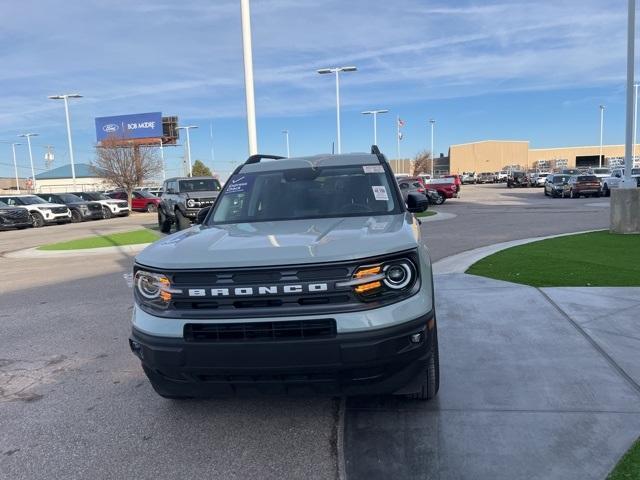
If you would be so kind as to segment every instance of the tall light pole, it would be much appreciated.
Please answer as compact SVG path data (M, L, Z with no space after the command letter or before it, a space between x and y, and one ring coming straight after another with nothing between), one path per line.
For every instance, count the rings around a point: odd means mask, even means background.
M192 129L196 129L199 127L195 125L189 125L187 126L182 126L176 128L179 130L181 129L185 130L186 134L186 145L188 164L188 176L192 176L192 167L191 156L190 141L190 137L189 130Z
M434 176L435 154L434 145L434 127L436 122L435 119L430 119L429 121L431 128L431 153L432 157L431 168L431 177L433 180Z
M601 105L599 106L600 110L600 144L599 163L599 167L602 167L603 144L603 135L604 115L605 106Z
M621 188L634 188L638 185L632 178L632 170L634 161L633 156L633 151L635 144L631 145L634 133L630 130L635 127L631 103L633 100L633 90L635 67L635 33L636 29L635 22L635 18L636 0L628 0L627 51L627 71L626 94L626 120L625 143L625 161L624 178L620 185ZM612 219L615 212L612 199Z
M250 15L250 0L241 0L241 17L242 29L243 51L244 65L246 106L247 116L247 126L249 150L250 155L258 154L255 106L253 71L252 50L251 24Z
M373 110L365 111L361 112L361 114L366 115L372 115L373 117L374 144L374 145L378 145L377 138L377 115L380 114L386 113L389 111L386 109L381 109L379 110Z
M68 102L68 98L82 98L82 95L76 94L64 94L62 95L48 96L49 99L60 100L64 100L66 119L68 141L70 161L71 167L72 179L74 186L76 183L73 147L72 143L72 139L69 113Z
M15 147L19 145L21 145L21 143L15 143L15 142L10 145L12 145L13 157L14 169L16 184L17 193L20 193L19 178L18 174L16 156L16 152Z
M633 132L633 145L632 149L633 153L633 158L635 161L636 153L637 131L637 123L638 101L638 88L640 85L640 83L633 83L634 91L634 109Z
M163 139L159 137L159 145L161 157L161 161L162 171L163 181L166 180L165 162L164 158L163 143Z
M290 150L289 135L289 131L287 130L282 130L282 132L285 136L286 148L286 154L287 158L290 158Z
M36 187L36 183L34 165L33 160L31 143L30 138L33 136L37 136L40 134L34 133L25 133L27 134L22 134L17 136L28 139L27 140L28 148L32 177L32 187L35 192Z
M322 74L328 74L333 73L335 74L336 96L336 128L337 132L336 136L337 146L337 153L340 154L341 152L341 138L340 115L340 99L339 76L339 72L353 72L358 70L355 66L348 66L346 67L335 67L325 68L317 70L317 73Z

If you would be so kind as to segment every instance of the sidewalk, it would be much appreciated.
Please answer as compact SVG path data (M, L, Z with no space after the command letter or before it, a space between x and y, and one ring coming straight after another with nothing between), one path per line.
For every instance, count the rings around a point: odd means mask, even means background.
M439 330L442 380L440 393L435 401L428 403L409 402L403 399L350 399L346 443L347 472L350 478L527 479L586 479L603 480L640 433L640 339L637 319L640 308L640 288L552 288L540 289L458 273L438 274L435 279Z

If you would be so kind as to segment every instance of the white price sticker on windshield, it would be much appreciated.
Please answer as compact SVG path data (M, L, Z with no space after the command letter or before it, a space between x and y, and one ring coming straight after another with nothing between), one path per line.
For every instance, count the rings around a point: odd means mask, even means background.
M364 173L383 173L384 171L382 165L364 165L363 168Z
M375 200L382 201L386 201L389 199L388 196L385 186L372 186L372 189L374 194Z

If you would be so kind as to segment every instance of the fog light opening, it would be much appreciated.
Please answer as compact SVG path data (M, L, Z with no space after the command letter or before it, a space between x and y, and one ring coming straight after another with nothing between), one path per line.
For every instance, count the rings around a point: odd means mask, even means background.
M416 344L421 343L424 339L424 333L422 332L418 332L420 333L412 334L409 338L409 339L412 344Z

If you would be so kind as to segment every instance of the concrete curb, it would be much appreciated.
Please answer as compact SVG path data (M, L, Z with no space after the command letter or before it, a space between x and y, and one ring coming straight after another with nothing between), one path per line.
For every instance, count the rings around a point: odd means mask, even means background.
M433 264L433 274L446 274L465 273L468 268L475 263L485 257L508 248L542 240L592 232L601 231L602 229L594 230L580 231L540 237L536 237L505 242L499 243L478 248L447 257L438 261Z
M38 250L37 247L9 252L2 255L6 258L51 258L87 256L110 254L125 254L136 253L147 247L150 243L138 244L119 246L86 249L66 250L53 250L49 251L43 250Z
M423 223L428 222L445 220L457 217L457 215L452 213L441 212L437 212L436 215L434 215L426 217L419 218L419 220Z

